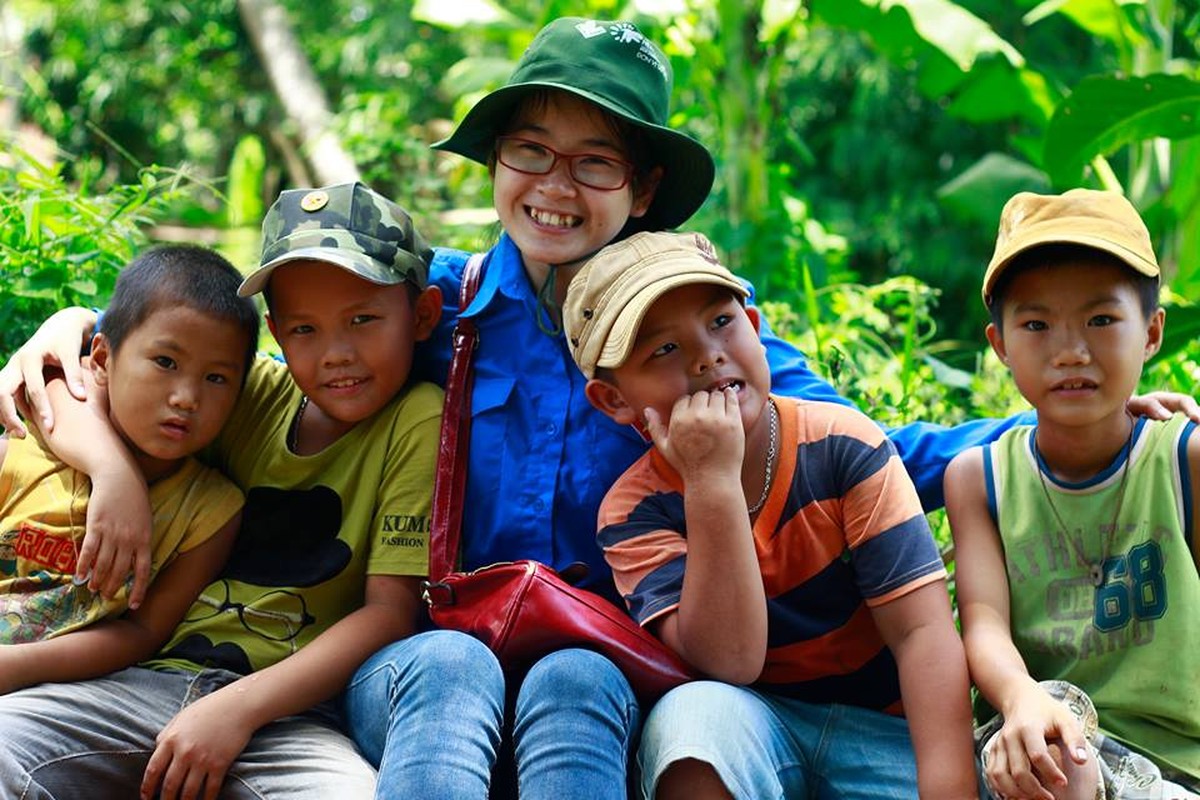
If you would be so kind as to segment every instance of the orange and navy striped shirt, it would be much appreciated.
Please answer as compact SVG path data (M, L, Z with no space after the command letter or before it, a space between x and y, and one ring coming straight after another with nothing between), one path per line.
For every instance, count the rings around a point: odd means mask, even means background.
M768 648L764 669L754 687L809 702L850 704L901 714L898 668L875 625L870 610L946 576L916 492L894 448L881 429L860 412L840 405L773 396L780 413L780 459L768 498L752 529L768 602ZM632 616L643 626L678 609L688 549L682 480L665 459L653 449L628 469L607 494L600 511L598 539Z

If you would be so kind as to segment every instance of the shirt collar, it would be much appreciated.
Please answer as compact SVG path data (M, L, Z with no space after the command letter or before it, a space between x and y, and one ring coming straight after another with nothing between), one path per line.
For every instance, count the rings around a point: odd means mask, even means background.
M507 233L502 233L500 239L487 254L485 258L483 278L475 298L465 311L464 316L475 316L481 313L495 301L497 293L514 300L525 300L533 297L533 291L524 269L522 258L519 250Z

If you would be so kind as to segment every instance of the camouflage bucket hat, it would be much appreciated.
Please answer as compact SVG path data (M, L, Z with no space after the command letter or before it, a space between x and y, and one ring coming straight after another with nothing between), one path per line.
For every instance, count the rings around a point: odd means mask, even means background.
M637 128L644 135L654 166L661 166L664 173L646 215L630 220L633 230L658 230L676 227L686 221L703 203L712 187L715 171L713 158L703 144L666 126L673 81L672 67L664 53L631 23L564 17L547 24L535 37L505 85L482 98L471 109L450 137L433 145L437 149L454 152L486 165L497 140L525 97L546 89L564 91L590 102Z
M314 260L333 264L369 281L383 285L392 285L407 281L421 290L426 287L432 250L413 225L410 217L404 209L360 182L331 185L317 189L296 189L283 191L268 211L262 226L263 245L259 268L246 278L239 288L239 296L249 296L264 290L274 269L291 261Z

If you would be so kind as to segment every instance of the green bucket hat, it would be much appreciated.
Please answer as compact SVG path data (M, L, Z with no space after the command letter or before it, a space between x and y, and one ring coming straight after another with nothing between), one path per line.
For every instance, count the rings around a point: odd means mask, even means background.
M358 181L311 189L284 190L269 209L262 224L262 253L259 267L245 279L239 288L239 296L250 296L264 289L273 271L284 264L299 260L314 260L330 263L374 283L393 286L406 280L421 290L426 287L432 250L414 226L408 213L400 206Z
M490 93L475 104L450 137L434 144L433 148L457 153L480 163L488 163L496 139L524 97L546 88L565 91L591 102L643 131L654 161L664 172L652 203L643 218L630 220L632 230L659 230L677 227L688 219L706 199L714 181L714 160L701 143L666 126L673 79L670 64L664 53L630 22L611 22L564 16L551 22L538 33L504 86Z

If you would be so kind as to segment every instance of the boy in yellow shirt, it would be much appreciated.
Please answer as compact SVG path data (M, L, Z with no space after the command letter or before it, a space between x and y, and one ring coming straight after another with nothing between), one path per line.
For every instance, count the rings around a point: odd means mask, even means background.
M207 458L247 491L242 529L225 569L204 591L155 659L98 680L64 685L52 692L29 689L0 699L0 795L130 797L140 788L142 796L371 797L376 773L341 730L334 700L366 656L415 630L420 602L417 585L427 570L427 533L443 393L434 386L409 380L414 343L428 335L440 314L440 292L425 286L431 252L403 209L357 182L309 190L285 190L264 219L262 264L241 286L243 296L262 291L267 299L268 323L288 362L257 358L238 405ZM112 466L112 452L84 453L89 473Z
M153 583L146 600L130 612L128 581L110 598L73 579L93 487L87 476L56 457L40 434L21 439L0 438L0 644L21 646L0 648L0 694L41 682L77 680L101 675L149 656L164 642L204 586L220 569L236 534L243 494L216 470L203 466L192 457L215 438L233 409L254 356L260 318L252 302L235 296L241 274L220 255L205 248L175 245L148 250L123 269L115 286L106 331L93 337L89 375L94 382L98 413L106 413L148 487L154 521L151 545ZM82 435L60 426L50 437L50 445Z

